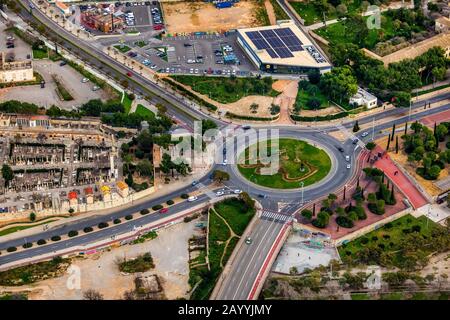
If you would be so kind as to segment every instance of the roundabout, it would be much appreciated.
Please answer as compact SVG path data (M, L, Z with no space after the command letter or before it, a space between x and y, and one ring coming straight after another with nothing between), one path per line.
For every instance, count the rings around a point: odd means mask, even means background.
M279 161L277 168L272 172L266 173L262 171L271 165L262 163L268 163L262 159L261 151L257 145L250 146L243 152L239 155L238 168L241 175L251 182L261 186L277 189L293 189L314 184L327 176L331 169L331 160L326 151L310 144L306 141L289 138L281 138L276 148ZM267 142L267 152L262 153L270 155L270 151L272 139Z

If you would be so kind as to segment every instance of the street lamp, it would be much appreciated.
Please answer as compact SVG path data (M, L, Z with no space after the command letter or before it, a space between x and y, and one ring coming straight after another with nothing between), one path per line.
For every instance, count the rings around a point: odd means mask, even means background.
M301 204L303 207L304 201L304 182L302 181L300 182L301 190Z

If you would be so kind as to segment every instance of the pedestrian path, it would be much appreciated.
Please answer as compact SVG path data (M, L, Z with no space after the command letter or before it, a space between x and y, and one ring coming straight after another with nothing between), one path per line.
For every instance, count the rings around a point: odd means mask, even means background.
M280 213L276 213L271 211L263 210L262 214L261 214L260 218L265 220L269 220L280 223L285 223L291 221L292 217L288 215L285 215Z
M400 170L389 156L390 155L385 154L383 149L381 147L377 146L374 153L383 153L382 157L378 159L375 163L375 167L383 171L389 178L401 191L408 199L411 203L415 210L416 209L421 207L428 203L428 201L425 196L421 193L414 183Z

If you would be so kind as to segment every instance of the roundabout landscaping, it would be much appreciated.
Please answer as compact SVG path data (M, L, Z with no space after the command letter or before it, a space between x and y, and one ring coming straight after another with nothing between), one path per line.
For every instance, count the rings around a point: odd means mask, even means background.
M277 172L272 175L261 174L261 170L266 166L261 162L259 157L260 153L258 149L255 155L249 155L249 146L239 157L240 161L237 167L241 175L251 182L260 186L277 189L295 189L300 188L302 183L305 187L318 182L327 176L331 169L332 163L328 154L323 150L305 141L289 138L280 138L279 143L279 168ZM267 145L268 151L268 155L270 155L270 140Z

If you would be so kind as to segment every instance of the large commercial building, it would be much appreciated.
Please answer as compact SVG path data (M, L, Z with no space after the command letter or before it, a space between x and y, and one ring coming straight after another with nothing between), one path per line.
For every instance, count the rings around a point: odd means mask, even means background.
M304 33L291 21L286 21L273 26L238 29L238 43L240 45L257 68L265 72L276 73L293 73L302 74L314 69L323 73L331 70L331 65Z

